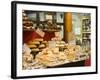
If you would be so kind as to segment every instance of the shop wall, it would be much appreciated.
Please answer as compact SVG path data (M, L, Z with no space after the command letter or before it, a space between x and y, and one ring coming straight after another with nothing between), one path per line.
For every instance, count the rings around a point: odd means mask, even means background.
M33 40L37 38L42 38L47 41L51 40L51 37L52 39L55 35L54 32L47 32L46 30L44 37L42 37L34 31L23 31L23 42L26 43L31 40Z

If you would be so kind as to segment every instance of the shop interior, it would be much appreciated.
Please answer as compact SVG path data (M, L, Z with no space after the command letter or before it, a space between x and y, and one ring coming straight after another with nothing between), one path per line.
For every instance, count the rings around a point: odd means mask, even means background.
M41 69L41 68L45 69L50 68L71 67L91 66L91 14L89 13L85 13L67 12L61 12L43 11L24 10L22 12L22 17L23 35L23 44L22 69L24 70Z

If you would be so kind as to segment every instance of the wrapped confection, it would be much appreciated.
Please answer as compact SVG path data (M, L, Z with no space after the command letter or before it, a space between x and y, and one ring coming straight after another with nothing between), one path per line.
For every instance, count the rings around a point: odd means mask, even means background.
M33 57L30 53L31 51L29 47L25 44L23 46L23 62L31 62L33 59Z
M58 52L60 53L56 56L60 59L58 60L66 60L67 58L64 53L65 52Z
M46 54L47 52L50 56L51 55L54 53L50 50L46 51Z
M52 48L52 52L55 53L59 53L59 48L57 46L56 48Z
M81 51L81 47L78 45L75 46L75 51L80 52Z
M74 50L75 49L75 45L69 44L67 45L66 46L67 49L71 49Z
M34 57L30 54L25 54L27 53L23 54L23 60L26 62L32 62L33 58Z
M25 54L30 54L31 50L25 42L22 49L22 52Z
M70 51L69 53L68 51L67 58L68 60L72 62L73 61L75 61L76 57L75 51Z

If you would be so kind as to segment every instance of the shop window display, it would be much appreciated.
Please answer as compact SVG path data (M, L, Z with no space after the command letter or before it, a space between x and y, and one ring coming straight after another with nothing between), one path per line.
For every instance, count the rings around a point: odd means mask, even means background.
M53 12L41 11L23 10L22 12L23 19L22 17L23 23L23 55L22 64L23 62L22 69L24 70L39 69L44 68L66 67L85 66L86 66L85 61L88 59L90 59L91 53L91 46L90 48L91 38L90 39L91 34L90 32L91 28L90 24L91 19L91 15L87 13L71 13L72 14L70 18L72 18L72 21L70 21L72 25L69 24L70 28L71 27L73 28L69 31L64 30L69 28L68 26L64 26L68 23L65 21L66 13L70 13L69 12ZM88 66L90 66L90 63L88 63ZM70 65L73 64L75 65Z

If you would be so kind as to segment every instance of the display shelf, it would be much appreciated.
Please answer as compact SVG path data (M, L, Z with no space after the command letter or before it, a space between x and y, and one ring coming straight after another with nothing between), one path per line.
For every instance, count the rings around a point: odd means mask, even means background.
M24 12L23 10L23 14L26 16L23 16L23 30L26 31L33 31L37 29L38 28L45 32L45 31L52 32L58 32L62 30L61 25L65 26L64 25L64 23L59 22L58 24L57 20L54 18L58 15L55 15L58 13L54 12L56 13L54 14L53 15L51 11L51 15L50 12L38 12L34 11L36 12L32 11L30 12L29 10L29 12L25 10ZM43 13L42 17L43 16L46 18L42 19L42 22L41 20L40 13ZM50 16L53 18L49 19L45 17L47 16L51 17ZM31 15L35 14L34 17ZM49 13L50 15L48 15ZM35 16L35 20L34 18ZM59 28L58 26L59 25ZM33 28L35 29L32 29Z
M42 29L42 31L47 32L59 32L61 30L46 30ZM36 31L36 29L23 29L23 31Z
M91 33L91 31L84 31L81 33L85 33L88 34L86 33Z
M82 19L82 44L88 45L86 44L89 43L90 45L91 37L90 39L91 33L91 23L89 15L88 17L86 16L85 15Z
M45 32L59 32L61 30L42 30Z

